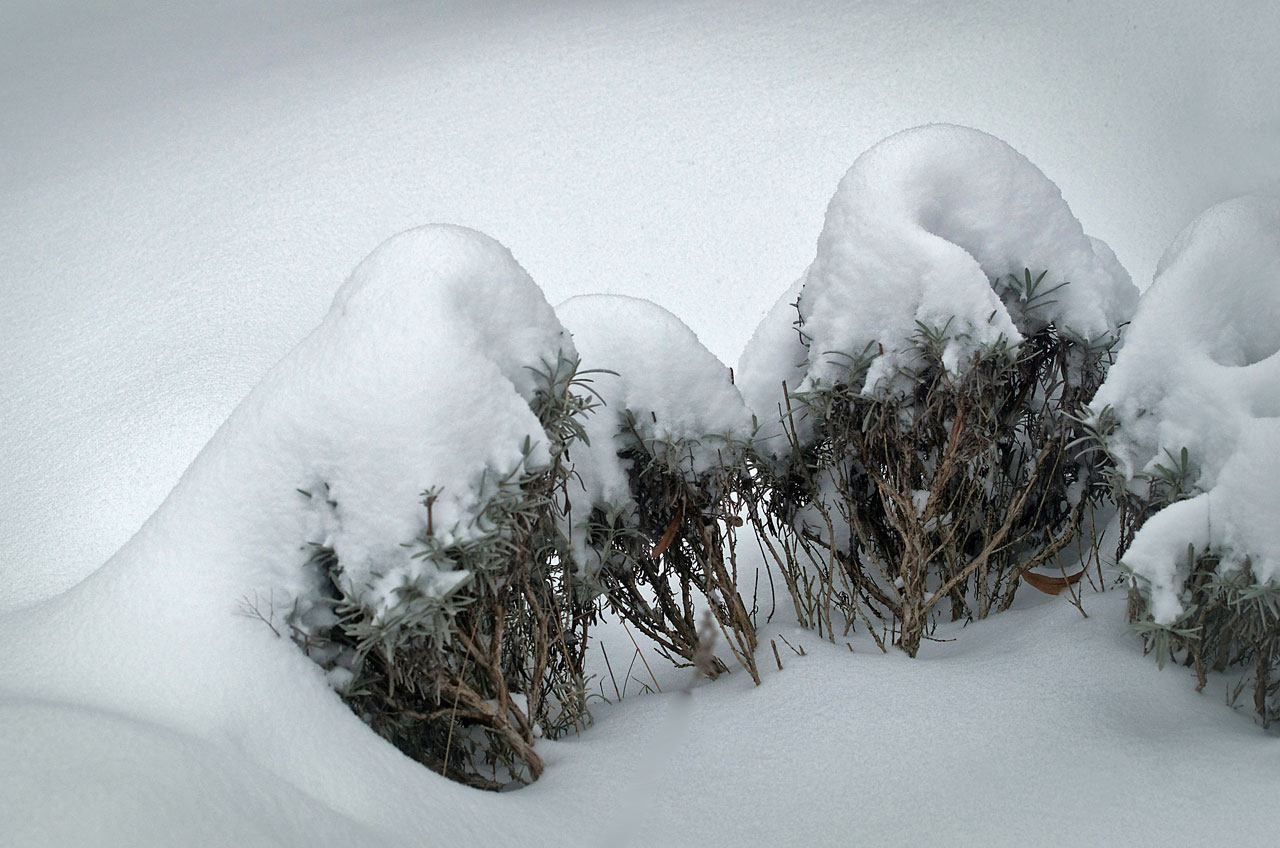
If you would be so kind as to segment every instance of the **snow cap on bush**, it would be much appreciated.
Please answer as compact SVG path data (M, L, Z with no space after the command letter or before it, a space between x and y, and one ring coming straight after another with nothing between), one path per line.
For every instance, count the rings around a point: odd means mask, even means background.
M447 541L454 532L464 533L495 480L523 463L546 462L546 437L529 405L535 389L534 369L544 370L563 352L571 356L573 345L537 286L503 246L478 232L454 226L426 226L393 236L363 261L341 288L324 323L285 360L232 419L261 418L254 430L271 436L259 447L262 467L279 467L280 474L270 476L276 498L290 498L298 511L307 511L307 527L276 520L275 531L334 549L349 589L373 608L394 602L396 589L411 583L428 594L448 592L463 576L412 555L411 544L427 523L421 492L430 487L440 490L431 515L436 535ZM294 492L295 487L313 493L309 501Z
M746 473L745 450L754 432L752 418L733 382L731 371L700 343L693 331L670 312L644 299L613 295L575 296L558 307L557 314L573 335L585 370L579 372L604 402L584 422L589 444L575 443L570 449L573 471L569 484L575 559L589 582L599 589L609 610L650 638L664 656L679 664L694 664L712 678L729 669L727 663L713 652L695 608L711 613L731 653L757 684L754 621L738 590L732 516L738 510Z
M1156 513L1138 532L1123 561L1151 585L1151 610L1157 623L1172 621L1182 611L1178 596L1186 575L1188 543L1200 552L1209 546L1223 558L1221 568L1237 566L1248 555L1258 582L1280 577L1280 454L1276 449L1280 433L1280 305L1280 197L1247 196L1226 201L1207 210L1176 237L1159 262L1153 285L1145 292L1126 335L1126 343L1093 403L1094 410L1112 407L1118 427L1107 440L1123 475L1137 492L1145 475L1176 463L1186 448L1195 496Z
M885 139L860 156L842 180L829 205L814 260L799 283L799 315L808 350L795 332L794 289L786 294L754 335L739 363L743 394L763 423L776 419L782 379L795 392L838 381L852 356L883 348L864 379L867 390L903 390L898 369L913 362L912 340L921 325L946 329L951 340L944 356L949 368L962 369L973 352L1000 339L1019 342L1027 330L1002 302L991 282L1030 269L1033 275L1047 270L1046 287L1067 281L1036 314L1066 332L1090 339L1114 332L1130 314L1138 293L1107 245L1086 235L1053 182L1007 143L974 129L940 124L910 129Z
M645 299L618 295L583 295L566 300L555 311L571 334L585 370L602 369L616 373L592 375L592 387L606 403L584 422L591 445L573 447L574 469L582 484L584 506L628 503L631 499L626 468L616 453L628 410L633 414L639 438L661 451L667 445L682 447L684 455L676 461L693 477L722 462L732 464L752 431L751 418L725 364L702 345L693 331L671 312Z
M295 795L304 802L294 818L301 822L323 806L334 833L347 834L352 800L415 786L391 812L421 802L424 789L455 799L443 781L422 781L423 770L390 746L375 742L367 726L338 700L312 661L288 639L293 603L321 593L308 542L327 544L343 553L342 572L361 585L382 574L385 582L362 593L372 600L395 579L448 588L448 573L408 554L427 516L419 494L429 485L443 487L433 515L437 531L467 522L480 500L479 479L524 461L523 440L546 441L525 394L534 386L524 370L573 347L537 288L504 247L479 232L435 225L403 233L386 242L351 275L323 321L270 371L222 425L157 512L115 556L79 586L37 608L0 620L6 645L19 645L4 679L9 703L63 703L56 716L106 716L115 723L83 725L99 736L156 741L179 765L164 775L202 768L187 784L203 792L232 778L208 769L248 762L253 787L279 788L262 809ZM350 844L381 844L379 825L346 841ZM287 815L278 831L287 843L299 832ZM100 763L116 762L120 751L107 746ZM81 767L71 752L67 768Z

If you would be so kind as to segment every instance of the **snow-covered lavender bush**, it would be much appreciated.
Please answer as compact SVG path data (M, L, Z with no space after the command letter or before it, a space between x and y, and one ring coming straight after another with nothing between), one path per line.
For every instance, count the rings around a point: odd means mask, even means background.
M791 590L801 622L829 636L870 612L894 622L894 640L914 656L940 602L948 601L952 619L1007 608L1025 571L1052 562L1079 531L1096 493L1097 457L1078 448L1079 413L1103 378L1120 331L1136 300L1136 290L1106 244L1086 236L1053 183L1009 145L975 130L935 124L894 135L863 154L844 177L828 209L814 262L759 327L738 364L742 392L761 423L756 455L761 504L753 518ZM843 612L844 623L832 622L832 607Z
M586 586L575 578L568 518L569 446L584 435L583 420L596 404L572 343L536 286L503 247L479 234L458 228L428 227L401 234L385 243L358 267L337 297L329 336L343 337L331 356L311 362L318 369L332 368L334 390L356 393L315 405L322 433L308 445L308 470L295 496L307 519L304 539L312 550L288 620L292 632L358 716L408 755L452 779L490 789L537 779L544 766L534 747L536 737L557 734L588 721L582 661L595 604ZM349 381L340 375L354 366L368 369Z
M1143 295L1114 368L1094 399L1094 426L1113 461L1124 526L1118 555L1131 576L1131 618L1161 662L1172 656L1194 667L1202 689L1209 671L1244 670L1232 698L1252 682L1255 710L1266 725L1280 716L1280 483L1280 296L1280 198L1252 196L1227 201L1207 210L1176 237L1158 264L1154 283Z
M747 474L744 454L753 429L751 419L727 367L698 342L696 335L674 315L649 301L623 296L593 295L570 299L556 310L585 360L605 371L591 385L605 406L584 422L588 439L572 448L575 484L570 489L583 572L611 610L649 636L670 659L681 665L695 665L705 656L704 671L715 677L729 666L698 643L706 635L699 621L702 609L710 612L734 658L756 681L754 604L748 606L739 593L735 535Z

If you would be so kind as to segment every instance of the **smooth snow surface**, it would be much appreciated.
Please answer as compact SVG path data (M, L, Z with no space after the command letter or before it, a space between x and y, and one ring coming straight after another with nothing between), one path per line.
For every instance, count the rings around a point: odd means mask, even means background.
M471 469L518 459L502 442L538 425L530 420L516 364L568 344L552 312L506 250L473 231L433 226L394 237L357 268L322 325L268 375L212 440L159 511L129 544L83 584L38 606L0 618L0 817L14 846L279 845L812 845L861 841L906 846L928 841L980 845L1206 842L1227 828L1240 844L1264 844L1273 827L1268 811L1277 761L1276 741L1189 686L1184 673L1158 673L1122 624L1123 592L1087 596L1088 620L1062 600L1035 599L980 625L943 627L917 660L879 653L863 632L833 646L789 624L783 599L761 643L778 636L804 648L755 688L741 673L681 693L689 674L648 659L665 694L639 694L646 681L616 624L599 629L593 667L598 723L577 739L539 743L549 770L532 788L497 796L453 784L405 759L350 713L287 635L276 593L291 594L314 531L312 501L289 488L303 475L381 480L387 491L339 485L336 533L409 531L420 519L411 481L424 474L471 479L438 452L456 444ZM711 393L718 423L739 427L745 415L724 370L673 315L641 300L584 297L560 309L581 334L581 350L633 374L605 392L661 406L661 391L642 365L674 357L684 364L688 391ZM485 386L484 416L440 418L438 411L476 402L474 387ZM1180 800L1187 768L1197 776L1195 805ZM515 305L531 320L504 325ZM615 664L601 663L607 642Z
M948 339L942 357L950 370L963 371L976 351L1002 339L1014 345L1039 326L1027 326L1025 316L1011 314L991 283L1015 275L1048 273L1041 287L1051 291L1033 317L1087 340L1114 335L1132 311L1138 292L1108 246L1085 235L1054 183L1008 144L975 129L933 124L905 131L883 140L858 158L841 182L828 207L815 258L804 276L798 296L798 323L807 340L807 361L798 369L795 334L775 325L759 329L739 362L750 403L762 422L775 419L781 381L791 376L790 389L803 391L840 382L852 357L879 351L859 388L869 392L908 392L912 382L903 372L914 364L915 338L922 327L945 330ZM789 291L765 320L789 325L797 320L785 306L794 299Z
M754 415L758 424L757 441L763 453L779 456L787 450L786 437L782 423L788 411L785 405L786 396L800 387L807 374L809 350L800 331L798 301L807 276L802 276L777 300L758 325L739 358L737 366L737 378L744 400ZM794 426L799 437L807 431L807 420L794 420Z
M1204 212L1175 238L1159 263L1156 279L1144 294L1117 361L1093 402L1094 411L1113 407L1119 426L1110 443L1133 490L1145 494L1145 483L1138 476L1177 465L1184 447L1193 470L1188 482L1197 495L1157 513L1138 532L1124 562L1152 584L1152 612L1159 622L1171 621L1182 611L1178 596L1188 568L1187 545L1202 551L1209 545L1223 556L1222 569L1235 568L1248 555L1258 581L1280 578L1280 484L1280 315L1280 197L1246 196L1221 203Z

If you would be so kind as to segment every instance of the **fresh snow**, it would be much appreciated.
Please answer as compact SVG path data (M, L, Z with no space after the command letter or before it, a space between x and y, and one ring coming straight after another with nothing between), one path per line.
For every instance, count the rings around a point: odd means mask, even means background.
M798 326L799 316L796 306L807 277L803 275L787 289L760 321L738 360L737 378L744 400L756 418L758 444L764 453L778 457L788 451L783 422L789 414L785 396L797 390L806 378L809 350ZM791 415L797 437L808 431L808 420Z
M1151 585L1153 613L1157 621L1170 622L1182 611L1179 594L1188 569L1187 545L1201 552L1210 546L1223 557L1220 569L1237 569L1247 556L1259 582L1280 578L1280 530L1274 518L1280 511L1280 425L1280 286L1280 198L1253 195L1225 201L1204 212L1175 238L1159 263L1155 280L1144 294L1116 363L1092 403L1096 414L1111 406L1118 428L1108 441L1131 488L1140 495L1146 492L1145 476L1178 465L1184 448L1193 471L1189 483L1196 495L1154 515L1138 533L1123 561Z
M616 454L627 438L639 438L659 457L672 450L671 463L693 479L720 464L733 465L753 431L751 418L726 366L701 344L695 334L676 316L654 303L635 297L613 295L583 295L559 304L555 312L571 334L585 370L611 372L588 375L592 388L604 405L584 420L589 443L571 450L576 481L570 491L584 506L626 509L632 505L625 464ZM636 432L627 436L628 412Z
M930 124L886 138L858 158L843 179L829 205L814 260L805 273L797 295L788 290L747 346L739 365L752 407L763 423L775 422L783 379L794 392L839 383L851 359L868 350L874 357L860 390L871 392L907 392L912 382L905 372L917 362L915 339L922 327L946 331L943 361L951 371L962 372L977 351L1002 340L1014 345L1035 329L1022 314L1013 314L992 284L1013 275L1048 273L1041 288L1049 292L1035 318L1086 340L1115 335L1132 311L1138 292L1108 246L1086 235L1055 184L1007 143L974 129Z
M1247 191L1280 190L1280 106L1270 82L1280 77L1280 7L1270 0L1238 0L1224 7L1195 0L1105 0L1028 6L1021 0L883 3L866 0L694 0L679 4L404 0L8 0L0 8L0 252L5 264L0 341L0 515L8 516L0 534L0 610L29 603L73 585L115 552L159 505L196 453L267 370L316 325L354 262L392 234L434 220L472 226L508 244L555 304L577 293L608 292L646 297L677 313L716 356L732 365L762 315L812 259L826 201L856 156L892 132L935 121L975 126L1008 142L1054 179L1087 231L1104 237L1141 287L1176 232L1212 203Z
M342 566L343 579L374 611L389 608L407 584L433 597L449 593L460 583L456 572L440 573L436 562L414 557L409 546L428 524L421 492L433 490L433 531L445 545L464 540L498 479L548 461L545 436L529 405L537 388L536 373L551 371L562 357L574 355L572 344L540 290L504 247L479 233L455 227L427 226L394 236L365 259L338 292L329 317L258 392L268 412L253 410L254 424L278 433L283 444L267 445L268 455L291 471L311 495L306 505L322 519L324 532L307 540L332 548ZM274 503L283 479L265 472L267 457L246 463L246 476L257 478L255 493ZM262 510L286 534L297 529L274 510Z
M369 541L411 532L423 520L409 479L473 480L466 470L520 460L505 444L538 426L527 409L528 380L515 365L571 347L549 306L506 249L472 230L431 226L393 237L355 270L321 325L276 367L223 426L158 512L114 558L72 591L0 620L5 669L0 684L0 809L13 845L378 845L817 844L847 838L901 846L928 840L988 845L1201 842L1229 828L1246 843L1269 832L1275 741L1209 697L1195 696L1186 677L1158 673L1123 626L1123 591L1085 597L1088 620L1061 599L1023 599L1013 611L969 627L945 625L916 661L879 653L865 632L832 646L793 626L786 600L761 597L762 643L786 640L782 670L768 664L759 689L742 673L689 689L689 674L649 657L654 677L627 652L631 635L610 621L597 631L594 673L597 724L578 738L540 743L549 771L531 788L497 796L455 785L405 759L352 715L287 635L273 588L287 598L303 569L314 502L290 488L306 474L337 482L334 532ZM598 374L606 398L660 410L672 436L709 426L742 427L746 415L724 368L674 316L638 298L579 298L559 308L584 354L620 371L611 384ZM667 395L707 393L712 416L681 423ZM1197 774L1197 805L1182 803L1168 772L1175 763ZM665 391L646 366L672 360L687 382ZM356 473L383 482L380 491L345 484ZM452 446L469 453L462 465L443 455ZM478 419L459 407L486 403ZM628 336L640 356L621 357Z
M432 816L419 798L433 795L442 806L462 789L430 775L373 735L329 690L320 671L290 640L288 616L316 593L306 564L313 543L331 545L343 563L343 581L376 612L408 582L429 593L446 594L459 579L406 549L427 522L419 494L427 486L441 487L434 517L442 534L476 514L485 470L489 479L525 462L524 443L543 436L528 403L534 391L530 369L573 349L541 292L506 249L476 231L434 225L393 236L360 265L339 290L326 320L271 371L219 430L160 509L122 550L78 587L41 605L0 619L0 637L7 645L3 681L5 792L4 821L21 824L19 844L70 844L83 837L112 844L226 844L239 834L253 844L412 843ZM48 819L32 801L33 785L55 806L88 790L93 802ZM433 826L442 834L471 832L461 820ZM100 822L114 802L122 805L120 821ZM221 823L229 815L250 816L230 829Z
M864 633L832 646L793 626L783 597L762 633L762 687L738 672L683 693L689 676L649 655L654 681L615 621L595 631L613 666L593 652L596 724L579 738L538 743L549 769L535 786L498 796L461 788L410 763L348 712L316 666L257 616L284 601L306 542L409 532L422 517L415 492L438 476L460 499L469 474L433 446L403 441L402 413L430 433L525 433L523 364L562 345L555 318L504 249L468 230L425 231L401 241L359 291L399 292L324 314L355 263L390 235L430 221L455 221L496 235L554 301L594 291L643 296L675 311L714 356L731 362L780 290L812 261L825 198L859 152L901 128L942 121L984 128L1050 173L1086 230L1104 236L1142 285L1176 231L1211 203L1248 191L1280 192L1279 7L1265 0L1215 6L1184 0L1027 5L1010 0L890 4L829 0L611 4L190 0L15 0L0 7L0 252L7 268L0 308L0 515L0 844L19 846L288 845L1148 845L1273 843L1277 743L1181 668L1159 671L1124 624L1124 593L1085 594L1086 620L1065 601L1021 594L1013 611L967 627L943 626L915 662L878 652ZM1264 511L1275 453L1263 402L1247 417L1217 472L1217 484ZM449 242L501 303L479 313L442 296L461 279L423 271L417 237ZM293 489L317 486L326 470L362 467L393 490L352 487L338 503L364 517L341 525ZM494 391L492 399L396 357L438 353ZM398 389L409 372L451 395L438 408ZM1258 353L1244 340L1215 354L1242 362ZM349 344L351 372L317 367ZM446 334L437 342L404 329L406 318ZM369 441L325 441L369 425ZM784 313L776 344L799 342ZM474 407L493 412L492 420L448 416ZM495 468L516 457L493 441ZM335 412L331 422L291 414Z

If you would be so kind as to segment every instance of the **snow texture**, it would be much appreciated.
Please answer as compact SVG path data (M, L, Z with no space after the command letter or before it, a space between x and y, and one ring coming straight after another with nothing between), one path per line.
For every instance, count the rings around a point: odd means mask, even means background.
M1238 839L1264 841L1274 824L1266 814L1275 754L1212 699L1198 699L1182 681L1158 676L1123 633L1121 592L1090 602L1091 619L1049 600L972 626L955 642L958 625L943 625L917 661L880 655L865 632L850 634L850 646L824 644L787 621L784 602L761 638L785 635L807 654L786 654L786 670L765 669L761 688L737 674L684 694L688 671L652 663L667 695L630 695L617 704L594 703L598 722L578 740L538 743L549 769L537 784L517 793L487 794L451 783L405 758L355 717L330 689L318 667L240 602L248 601L277 628L284 626L269 590L297 572L315 516L311 501L290 489L303 474L360 468L398 490L400 497L340 485L339 517L386 507L390 518L365 515L358 526L381 534L415 527L417 478L427 473L444 480L449 460L418 444L438 431L468 451L473 428L494 440L495 468L519 458L495 440L532 431L519 363L568 347L552 313L506 251L477 233L455 228L426 228L393 238L353 275L322 325L273 371L220 430L155 516L101 570L65 594L0 620L0 812L6 843L18 846L425 845L823 844L835 836L891 846L939 842L989 845L1208 842L1229 825ZM610 312L641 335L630 348L601 343L601 359L647 348L656 359L688 358L690 389L712 392L728 426L741 421L724 374L677 321L652 305L611 299L562 309L587 350ZM1193 764L1203 780L1200 807L1171 802L1168 763ZM449 362L494 395L485 419L469 416L474 388L425 366ZM668 400L643 367L615 393L636 402ZM901 753L917 749L924 732L935 759L965 766L938 772ZM631 639L606 622L595 634L623 658ZM931 816L918 816L920 780L929 780ZM972 774L994 775L1010 790L994 794ZM862 804L823 804L833 786ZM1125 794L1099 775L1122 774L1129 780ZM610 673L591 652L596 682ZM528 322L503 323L517 306Z
M809 353L798 328L799 316L796 305L805 281L803 275L779 298L757 327L739 359L737 369L737 381L744 399L757 421L757 449L768 455L780 455L787 452L782 422L786 414L784 389L793 393L804 381ZM801 438L807 434L807 420L796 420L795 425Z
M281 591L290 598L312 598L297 562L310 542L332 548L341 564L344 588L378 614L396 603L397 593L411 584L429 597L443 597L460 585L466 575L414 554L411 544L427 524L421 493L429 487L439 493L433 506L433 529L445 545L466 533L496 480L522 465L547 461L545 439L529 403L534 394L534 369L546 370L573 347L538 288L503 246L478 233L457 227L431 226L408 231L388 240L362 262L338 291L328 318L248 399L219 436L238 459L242 502L257 506L251 538L274 546L273 573L245 586L243 591ZM261 427L271 435L269 443L243 434ZM199 461L190 473L203 473Z
M629 511L633 506L625 462L617 451L636 438L681 471L692 481L719 465L734 465L752 432L752 421L727 366L704 347L690 328L669 311L645 299L615 295L585 295L569 299L556 308L556 314L571 334L584 369L614 372L590 375L591 386L605 403L584 421L590 445L575 445L570 451L577 483L569 487L576 514L581 517L597 506L609 512Z
M318 323L353 262L390 234L427 221L457 221L501 238L556 303L576 294L603 291L648 297L674 310L718 357L731 364L780 290L810 263L826 199L855 156L891 132L935 120L978 126L1007 140L1055 178L1088 231L1104 234L1134 278L1149 283L1157 258L1178 230L1212 200L1280 184L1279 3L1241 0L1225 10L1199 0L1086 0L1028 8L1023 0L885 3L880 0L696 0L690 3L539 3L378 0L5 0L0 12L0 251L6 270L0 307L0 513L9 517L0 536L0 609L17 608L66 589L98 567L152 514L211 435L266 372Z
M1178 595L1186 575L1188 543L1200 551L1210 546L1224 558L1220 568L1235 568L1248 555L1258 581L1280 578L1280 529L1273 517L1280 513L1280 460L1276 448L1280 435L1280 293L1280 198L1254 195L1236 198L1209 208L1177 236L1159 262L1154 282L1143 295L1116 363L1092 403L1095 413L1110 405L1119 424L1109 443L1131 488L1145 495L1143 476L1176 464L1184 447L1192 466L1194 498L1171 505L1151 518L1138 533L1123 561L1150 584L1155 620L1169 623L1182 611Z
M213 807L265 793L245 814L263 819L274 804L288 813L264 841L296 845L334 821L325 841L360 832L345 821L372 803L382 804L391 779L404 803L437 780L374 736L326 687L322 673L289 640L285 616L314 590L305 564L314 541L332 546L342 561L345 579L377 609L408 581L429 592L446 593L458 580L405 549L426 522L419 492L429 484L442 487L434 518L442 533L470 518L483 496L479 481L525 462L523 442L543 436L530 407L533 368L573 346L538 289L503 246L476 232L458 227L431 226L404 232L381 245L343 284L325 321L263 380L212 439L159 511L114 558L72 591L0 622L7 653L0 704L23 725L46 726L53 718L29 722L33 709L47 703L48 716L64 715L76 730L61 754L84 762L93 782L121 773L112 758L138 757L152 765L134 796L95 789L89 811L126 799L115 834L137 827L148 844L171 817L149 820L143 810L181 803L165 789L183 761L191 761L184 779L209 783ZM50 791L46 760L22 756L6 779L25 787L25 774ZM229 837L213 823L190 844L212 844ZM385 812L363 818L375 832L398 825ZM5 744L14 755L30 752L24 739L6 736ZM100 742L84 743L100 731L116 741L117 754ZM298 790L298 782L320 773L330 777ZM365 833L358 844L397 842ZM198 819L178 823L183 834L201 825ZM227 769L239 757L250 764Z
M299 651L238 612L239 567L219 557L230 548L269 562L275 550L230 542L265 527L232 479L239 457L212 445L173 493L175 482L245 394L319 321L352 262L388 234L428 220L462 221L502 236L555 300L594 290L639 294L671 305L719 357L735 355L777 291L813 258L803 245L821 225L820 201L856 152L899 128L942 119L983 126L1012 142L1057 178L1077 213L1145 280L1175 231L1210 199L1280 183L1279 5L1263 0L1221 6L1190 0L1025 5L1017 0L948 4L748 0L645 4L174 0L14 0L0 5L0 149L0 248L7 270L0 320L1 535L0 540L0 842L7 846L400 845L826 844L837 838L875 845L1160 845L1274 842L1275 745L1213 694L1196 695L1179 669L1157 673L1123 625L1123 596L1087 597L1088 621L1064 602L1017 610L967 628L958 642L926 644L918 662L882 655L855 633L853 654L786 627L808 650L754 688L738 674L684 694L596 703L597 725L579 740L538 744L550 768L534 787L498 796L465 790L408 762L350 715ZM237 413L238 443L279 439ZM599 628L615 661L632 650L624 632ZM666 691L682 689L687 677L650 660ZM99 568L87 584L26 614L10 611L64 591ZM103 569L163 500L165 509ZM923 797L921 762L964 765L929 771ZM1201 780L1188 804L1185 774Z
M1111 334L1130 316L1138 292L1109 247L1085 234L1054 183L1008 144L980 131L951 125L926 125L890 136L861 155L845 175L829 205L814 260L805 273L798 296L798 316L785 305L796 297L788 291L756 332L739 362L747 401L763 422L776 421L781 380L800 391L840 382L851 358L869 350L875 356L861 388L874 393L909 390L912 381L901 372L917 363L912 340L921 326L946 329L949 339L942 356L949 370L961 373L974 352L1003 338L1014 344L1035 327L1020 326L991 283L1012 274L1049 272L1043 288L1070 283L1056 290L1038 315L1064 331L1089 340ZM786 326L798 318L808 344L808 360L802 364L794 330Z
M281 452L307 473L301 487L313 491L325 534L310 538L334 549L342 566L344 579L376 609L385 609L404 585L413 583L430 595L444 594L458 584L455 574L440 575L437 563L414 558L408 546L427 523L420 495L427 487L439 492L433 506L433 528L444 546L459 540L491 492L493 481L524 465L546 464L546 439L529 404L534 398L536 371L548 372L562 355L573 356L573 346L538 288L505 248L479 233L455 227L431 226L408 231L388 240L363 261L336 295L331 316L296 356L316 387L297 409L281 403L282 391L271 398L287 442ZM330 513L318 495L323 486L336 506Z

